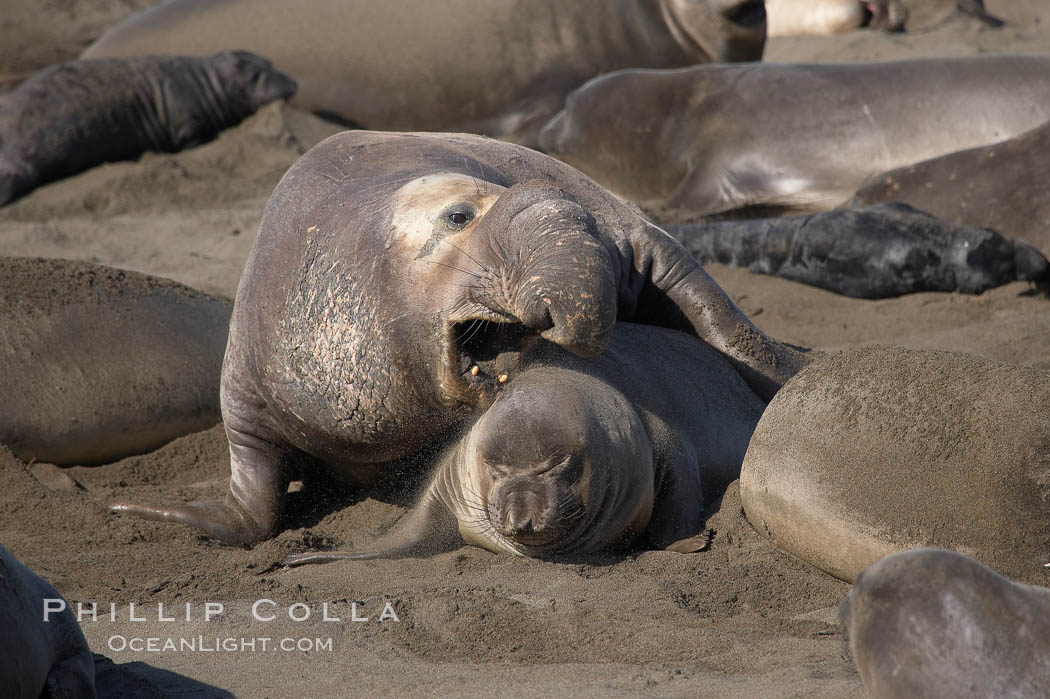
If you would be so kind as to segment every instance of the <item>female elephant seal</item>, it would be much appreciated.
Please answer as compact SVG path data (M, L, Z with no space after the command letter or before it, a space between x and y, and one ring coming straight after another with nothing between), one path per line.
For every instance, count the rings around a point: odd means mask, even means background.
M882 171L959 150L1003 140L1050 120L1050 57L983 56L832 65L766 64L739 66L703 66L674 70L626 70L598 77L569 95L565 109L540 132L542 150L577 167L617 193L656 211L661 222L733 213L754 218L755 209L783 213L825 210L841 204L868 178Z
M229 51L207 58L153 56L142 58L66 62L40 71L8 95L0 97L0 205L8 203L40 185L87 170L100 163L138 158L145 151L174 152L208 141L224 129L233 126L269 102L290 96L296 90L296 82L275 70L266 59L243 51Z
M137 15L107 33L84 53L84 57L127 56L162 52L199 55L226 49L247 49L265 55L301 84L294 105L372 130L472 131L533 146L539 128L563 106L565 94L602 72L634 66L661 68L708 62L760 60L765 41L765 12L762 0L458 0L315 0L306 4L284 0L172 0Z
M702 342L673 330L621 323L603 355L584 360L547 342L510 381L507 388L461 440L440 461L419 505L371 551L309 553L291 557L285 564L295 565L347 558L357 559L431 554L455 548L464 541L496 552L535 557L591 553L644 538L643 546L686 551L697 549L705 502L719 497L727 484L736 478L750 437L765 405L720 355Z
M84 262L0 257L0 382L0 442L25 461L34 459L57 464L87 464L107 462L156 448L174 438L215 424L220 420L218 387L231 310L230 305L171 281Z
M990 145L960 151L901 167L875 176L855 193L851 203L859 205L896 200L907 202L954 223L985 226L1025 241L1050 255L1050 201L1045 184L1050 178L1050 121L1013 138Z
M296 457L305 453L361 479L392 472L388 462L414 453L458 429L501 389L504 360L535 333L580 355L600 355L618 319L685 329L720 351L765 400L803 364L802 354L761 334L678 243L623 202L571 168L527 148L474 136L344 132L319 143L288 171L272 195L238 289L222 377L221 398L231 453L231 482L227 502L164 508L122 504L115 507L151 518L189 523L230 544L257 541L274 532Z
M92 698L96 696L94 681L95 673L94 660L82 631L72 611L54 588L19 561L8 551L0 545L0 627L3 631L4 646L0 651L0 685L5 696L20 699L37 699L41 697L61 697Z
M1050 372L998 363L970 355L899 349L850 350L814 361L781 390L767 408L753 436L740 474L741 497L748 520L782 549L846 581L885 555L908 548L931 546L959 550L1013 578L1031 582L1046 582L1050 534L1050 429Z
M990 697L1045 698L1050 680L1050 589L1012 582L966 556L945 550L921 549L892 554L860 572L840 611L840 618L848 639L849 650L867 691L875 699L898 699L914 697L950 697L962 699L984 699Z

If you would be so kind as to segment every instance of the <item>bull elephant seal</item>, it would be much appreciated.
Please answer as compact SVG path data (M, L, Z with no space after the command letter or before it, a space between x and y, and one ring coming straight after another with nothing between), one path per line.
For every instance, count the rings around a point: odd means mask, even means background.
M734 267L746 267L753 272L777 276L857 298L883 298L924 291L957 291L974 294L1013 281L1050 281L1050 265L1040 252L1024 243L1009 239L992 230L950 223L898 202L863 207L838 209L804 216L742 220L666 227L701 264L718 263Z
M95 697L95 670L93 657L83 633L72 611L54 588L19 561L8 551L0 545L0 626L4 634L4 647L0 652L0 684L4 689L4 695L18 699L37 699L41 697Z
M135 158L147 151L174 152L208 141L225 128L233 126L265 104L295 93L295 81L274 70L267 60L244 51L230 51L206 59L160 56L141 58L67 62L40 71L8 95L0 97L0 205L8 203L40 185L83 171L101 163Z
M645 547L685 551L697 549L705 503L720 496L728 483L737 478L748 441L765 405L720 355L705 344L674 330L621 323L602 356L584 360L550 343L524 358L526 365L510 377L508 388L440 461L419 505L371 551L309 553L291 557L286 564L431 554L456 548L464 541L495 552L534 557L594 553L610 547L629 545L642 537Z
M1050 121L1011 139L990 145L964 150L889 171L874 177L856 192L851 203L858 206L890 200L905 201L954 223L989 227L1025 241L1050 255L1050 198L1046 193L1045 183L1050 177Z
M1045 698L1050 677L1050 589L1013 582L959 553L934 549L918 549L890 555L860 572L839 613L847 635L850 652L867 691L875 699L898 699L912 697L952 697L971 699L996 697Z
M155 448L179 436L216 424L220 420L218 387L231 310L230 305L168 280L83 262L26 258L0 258L0 346L0 442L23 460L35 459L56 464L86 464L108 462Z
M847 32L862 28L880 29L890 31L898 31L902 29L909 13L902 0L766 0L767 36L826 35Z
M616 193L655 211L658 221L669 223L715 215L754 215L756 209L777 214L825 210L843 203L869 177L881 171L967 148L1003 140L1050 120L1050 57L983 56L832 65L762 64L739 66L704 66L675 70L625 70L596 78L569 95L564 110L540 132L540 145L545 152L577 167Z
M756 429L743 464L740 481L741 497L748 520L780 548L844 580L851 581L859 571L888 554L908 548L931 546L961 551L1011 577L1029 582L1045 580L1050 527L1047 509L1050 492L1050 372L994 362L970 355L893 348L853 350L816 360L777 393Z
M471 135L399 134L356 131L336 134L314 147L287 172L270 199L238 289L222 377L221 401L231 452L231 483L227 501L165 508L118 504L116 510L193 525L229 544L266 539L275 529L295 462L305 453L360 480L392 473L390 461L409 456L463 426L502 389L499 366L535 334L582 355L598 356L609 341L617 319L684 329L721 351L755 391L766 400L805 362L802 353L762 335L679 243L627 205L570 167L527 148Z
M533 0L524 4L516 0L384 0L315 0L306 5L288 0L173 0L134 16L108 33L85 51L84 57L125 56L162 52L199 55L226 49L247 49L265 55L301 84L294 105L372 130L463 131L488 135L533 146L539 128L562 107L566 94L601 72L634 66L659 68L692 65L697 63L760 60L765 41L765 12L762 0Z

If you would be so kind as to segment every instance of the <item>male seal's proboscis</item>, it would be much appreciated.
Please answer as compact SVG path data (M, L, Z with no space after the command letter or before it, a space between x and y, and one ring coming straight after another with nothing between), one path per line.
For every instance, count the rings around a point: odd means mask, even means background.
M766 400L805 363L803 354L761 333L681 245L622 201L570 167L526 148L475 136L343 132L314 147L288 171L272 195L238 289L222 377L221 402L231 455L231 482L226 501L157 508L120 502L114 508L150 518L193 525L229 544L242 544L271 537L277 526L290 481L307 455L361 481L392 474L391 463L455 434L505 387L505 369L529 337L539 336L582 356L598 356L610 341L617 319L683 329L719 350L759 396Z
M765 406L720 354L696 339L674 330L621 322L605 352L592 360L578 357L553 344L540 341L541 349L530 349L508 386L461 440L442 457L419 504L395 528L365 551L304 553L285 560L291 565L349 559L429 555L470 543L495 552L534 557L579 555L634 545L687 552L699 549L707 542L701 531L704 504L720 496L729 482L737 478L750 436Z
M872 699L894 699L926 697L1042 699L1050 686L1050 588L1014 582L958 552L935 549L915 549L887 556L860 573L840 609L840 620L845 631L849 650L865 687Z
M0 651L0 687L4 696L16 699L37 699L41 697L72 697L88 699L96 697L94 659L81 629L68 604L59 612L63 599L53 587L0 545L0 631L4 644ZM55 610L45 616L45 600L49 600Z
M440 0L314 0L304 3L287 0L172 0L138 14L108 32L84 52L84 57L123 56L163 53L201 55L227 49L246 49L266 56L301 84L292 104L366 129L474 132L534 146L538 129L564 105L564 95L598 74L625 67L677 67L709 62L761 60L765 39L765 9L762 0Z

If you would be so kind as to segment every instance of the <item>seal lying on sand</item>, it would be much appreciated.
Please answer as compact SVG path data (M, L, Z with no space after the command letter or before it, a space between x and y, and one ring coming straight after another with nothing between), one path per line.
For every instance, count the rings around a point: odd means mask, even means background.
M627 205L570 167L526 148L470 135L343 132L314 147L288 171L272 195L239 286L222 377L223 418L231 450L231 483L226 502L157 508L119 503L115 508L155 519L186 522L228 543L253 542L273 534L295 466L307 454L361 481L395 473L389 462L417 453L441 436L452 436L501 390L499 365L535 334L581 355L596 356L606 347L618 319L684 329L718 349L766 401L805 361L800 353L761 334L682 246Z
M616 545L629 545L642 535L647 547L696 551L705 502L719 497L728 483L737 478L748 441L765 405L720 355L705 344L675 330L620 323L604 354L584 360L550 343L524 358L528 365L511 377L508 386L457 445L442 457L419 505L370 551L306 553L286 560L291 565L334 560L427 555L456 548L464 541L497 552L536 557L592 553Z
M961 151L895 169L876 176L856 192L851 203L861 205L890 200L905 201L954 223L992 227L1008 235L1017 237L1037 247L1045 254L1050 254L1050 197L1045 184L1050 178L1050 121L1011 139L991 145Z
M0 686L5 696L20 699L37 699L41 697L96 697L94 660L83 633L72 611L54 588L19 561L8 551L0 545L0 627L3 631L4 646L0 653Z
M898 31L902 29L909 13L902 0L766 0L768 36L821 35L841 33L863 28L880 29L888 31Z
M219 422L218 384L231 311L230 305L171 281L84 262L0 257L0 346L0 442L25 461L35 459L56 464L85 464L107 462L153 449L175 438Z
M8 95L0 97L0 206L9 202L41 185L88 169L103 162L134 159L146 151L174 152L208 141L225 128L237 124L263 105L294 94L296 82L273 69L267 59L242 51L230 51L206 59L160 56L143 58L67 62L40 71Z
M826 210L843 203L870 175L957 150L1001 141L1050 120L1050 57L983 56L832 65L766 64L739 66L704 66L675 70L625 70L596 78L569 95L564 110L540 132L541 149L577 167L617 193L654 210L660 222L692 221L699 216L735 214L753 217L757 208L774 214Z
M951 697L979 699L990 697L1045 698L1050 679L1050 589L1013 582L961 554L937 549L920 549L890 555L862 571L841 607L840 619L848 638L848 647L867 691L875 699L898 699L904 697Z
M859 208L839 209L805 216L764 219L752 219L665 227L703 264L718 263L734 267L746 267L753 272L777 276L858 298L883 298L923 291L957 291L974 294L1012 281L1050 281L1050 265L1040 252L1024 243L1008 239L992 230L952 224L898 202Z
M859 571L888 554L908 548L930 546L962 550L1011 577L1026 581L1045 580L1050 528L1047 508L1050 488L1050 372L994 362L970 355L899 349L850 350L816 360L777 393L753 434L740 477L741 497L748 520L780 548L844 580L851 581Z
M136 15L110 31L84 52L83 57L128 56L162 52L203 56L222 49L247 49L267 56L300 83L295 106L371 130L472 131L533 146L540 127L563 106L565 94L602 72L629 67L676 67L699 63L761 60L765 37L765 12L762 0L531 0L525 3L514 0L314 0L306 5L288 0L173 0Z

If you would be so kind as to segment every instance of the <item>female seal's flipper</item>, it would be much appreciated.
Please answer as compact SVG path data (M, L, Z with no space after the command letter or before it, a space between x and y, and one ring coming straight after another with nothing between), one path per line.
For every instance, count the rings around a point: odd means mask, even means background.
M376 541L373 549L357 552L329 551L295 554L284 559L283 565L293 567L304 565L327 563L338 560L364 560L423 557L454 550L465 544L459 533L457 521L437 492L437 480L429 486L420 503L397 522L391 530Z

